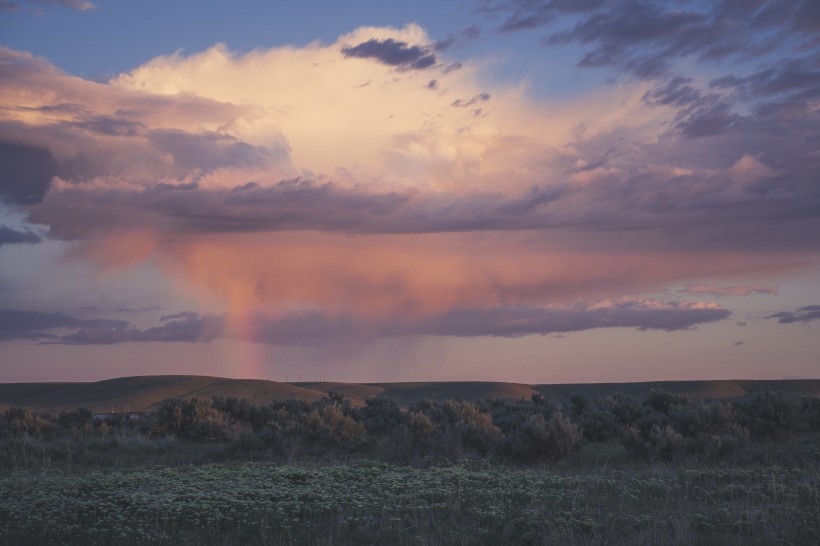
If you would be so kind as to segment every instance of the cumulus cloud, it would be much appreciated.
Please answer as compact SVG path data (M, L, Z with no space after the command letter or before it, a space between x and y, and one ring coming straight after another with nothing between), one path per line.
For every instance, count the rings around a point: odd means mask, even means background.
M417 318L415 330L402 322L404 332L457 331L453 312L503 330L506 318L522 314L534 333L559 329L574 313L589 315L588 329L616 314L620 325L649 328L649 308L556 310L549 306L664 289L671 284L793 266L819 247L820 197L816 189L818 112L806 97L796 114L774 106L811 89L811 64L708 81L663 70L575 98L551 101L535 99L524 84L502 85L485 76L489 61L458 59L414 24L401 29L363 27L332 42L236 53L221 44L193 54L158 57L103 84L68 76L42 58L0 49L0 135L8 146L11 170L29 176L0 178L5 198L28 210L31 221L50 226L50 236L72 241L67 255L114 268L150 262L169 278L220 301L228 319L179 316L151 330L88 324L73 332L75 344L133 339L194 339L207 322L214 332L258 314L291 317L290 326L339 331L333 321L348 315L386 323L399 314ZM633 23L640 32L655 17L675 36L704 23L684 10L686 25L664 6L644 7ZM602 9L606 26L610 7L594 2L546 3L550 18L573 12L582 26ZM617 36L609 26L604 34L585 43L582 30L557 40L581 41L594 50ZM694 325L715 310L666 309L656 316L692 317ZM293 309L313 309L329 323L289 314ZM649 29L645 45L667 39ZM620 44L628 59L638 45ZM524 10L515 24L526 27Z
M820 319L820 305L812 305L799 308L798 310L794 312L786 311L773 314L767 317L777 319L778 324L779 323L785 324L798 322L807 323L811 321Z

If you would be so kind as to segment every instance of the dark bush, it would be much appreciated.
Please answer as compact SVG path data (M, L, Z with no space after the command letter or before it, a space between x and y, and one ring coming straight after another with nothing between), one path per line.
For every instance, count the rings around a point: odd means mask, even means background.
M68 412L64 411L59 414L57 422L58 422L59 426L65 430L76 429L80 430L85 429L90 429L93 418L93 414L91 410L87 408L79 408Z
M800 419L801 415L799 403L795 399L776 391L762 391L754 394L751 399L739 402L736 406L738 423L748 428L753 437L763 439L774 439L783 433L800 429Z
M668 414L673 406L685 406L689 404L689 399L687 394L675 394L652 388L649 393L644 403L658 413Z
M803 427L807 430L814 432L820 431L820 398L814 397L805 397L800 400L800 415L799 419Z
M635 456L653 461L658 460L669 461L681 457L686 451L686 440L669 425L665 425L655 419L645 419L629 429L626 444Z
M56 428L54 418L46 414L32 412L28 410L20 408L9 408L4 415L2 430L5 434L16 436L26 434L34 436L47 436L52 434Z
M162 404L158 411L158 422L169 433L191 440L221 440L227 438L228 434L227 422L222 414L205 401L197 398L185 398L168 400Z
M571 422L562 413L557 413L547 419L541 414L532 414L514 434L512 438L508 438L507 450L514 459L533 463L547 461L556 461L569 455L581 441L582 435L577 426Z
M385 434L395 429L403 424L406 420L399 407L394 400L382 397L372 397L365 400L365 407L358 410L356 417L363 422L365 429L368 434L379 435Z

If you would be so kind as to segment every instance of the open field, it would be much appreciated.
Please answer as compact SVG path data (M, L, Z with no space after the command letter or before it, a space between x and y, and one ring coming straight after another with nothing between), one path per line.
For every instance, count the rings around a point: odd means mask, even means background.
M686 394L694 399L739 398L764 390L776 390L796 396L820 396L820 380L777 380L677 381L626 383L532 385L500 382L429 382L364 384L328 382L285 383L263 380L232 379L201 376L169 376L127 377L87 383L16 383L0 384L0 410L15 407L54 412L86 407L95 412L118 411L148 411L157 409L165 399L195 397L209 400L213 395L246 399L255 404L267 403L273 400L298 399L311 401L325 397L328 392L342 392L354 406L360 405L369 397L382 396L394 399L401 407L425 398L436 400L528 399L536 392L558 403L566 401L572 394L583 393L595 398L619 393L643 397L653 388L673 393Z
M628 470L594 468L584 471L533 469L447 467L415 468L363 462L349 466L282 466L249 463L236 465L160 468L88 474L23 474L0 478L0 491L7 501L0 505L0 542L20 544L307 544L723 544L816 544L820 537L820 474L806 469L763 466L748 468L693 468L650 466Z
M756 389L757 382L740 385L750 394L727 401L696 397L693 393L725 392L726 385L665 383L666 390L643 391L646 385L616 385L633 393L606 396L615 386L594 385L578 396L579 386L554 386L539 393L541 386L467 382L357 385L354 401L338 394L346 384L285 384L179 377L102 381L102 394L120 393L145 402L185 385L183 398L167 399L149 413L95 416L87 408L50 413L14 408L0 413L0 496L0 544L372 544L696 544L711 545L816 544L820 538L820 398L805 396L812 386L806 382L786 384L798 395ZM305 398L274 401L263 398L280 388L297 390ZM74 384L73 399L99 384ZM264 399L227 397L217 387ZM60 388L53 385L44 391L58 397ZM33 401L36 388L20 389ZM454 391L464 394L460 399L444 398ZM508 398L486 399L490 391Z

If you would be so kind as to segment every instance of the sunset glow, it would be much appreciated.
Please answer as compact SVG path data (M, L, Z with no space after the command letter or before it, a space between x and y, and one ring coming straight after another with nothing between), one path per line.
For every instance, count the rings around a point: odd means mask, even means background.
M536 2L512 1L420 2L401 7L375 2L307 8L255 1L236 8L229 3L161 2L15 2L0 2L0 381L87 380L127 375L181 373L290 380L318 372L335 381L479 379L538 383L820 376L820 339L812 329L820 314L820 15L815 2Z

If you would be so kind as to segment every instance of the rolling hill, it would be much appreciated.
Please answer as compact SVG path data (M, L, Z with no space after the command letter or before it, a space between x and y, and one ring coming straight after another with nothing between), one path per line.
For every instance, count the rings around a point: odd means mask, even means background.
M466 400L497 399L529 399L535 392L558 403L565 401L574 393L584 393L592 397L607 396L619 393L643 397L653 388L676 393L684 393L693 398L707 399L744 397L761 390L778 390L800 396L820 396L820 380L747 380L642 382L624 383L530 385L504 382L417 382L360 384L356 383L321 382L285 383L263 380L235 379L201 376L183 376L170 375L127 377L94 382L60 383L0 383L0 410L15 407L54 412L82 407L90 408L94 412L155 410L166 398L197 397L209 400L213 396L245 398L257 405L291 398L313 400L327 396L328 392L342 393L355 405L362 405L367 398L377 396L393 398L404 407L417 400L428 398L435 400L456 399Z

